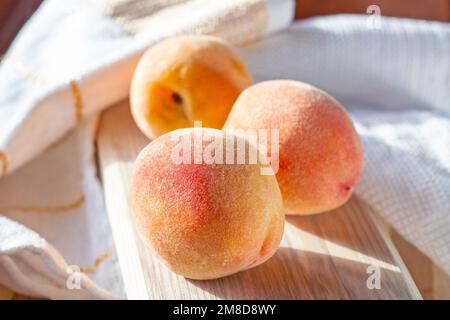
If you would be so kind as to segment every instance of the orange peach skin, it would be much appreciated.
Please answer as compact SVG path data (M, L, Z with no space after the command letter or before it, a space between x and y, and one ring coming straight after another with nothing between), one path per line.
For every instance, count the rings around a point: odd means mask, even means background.
M176 164L172 159L171 154L178 144L177 139L181 137L192 139L193 129L180 129L159 137L142 150L136 161L130 191L130 200L137 229L144 242L175 272L185 277L193 279L211 279L226 276L259 265L271 257L278 248L284 228L284 212L280 191L274 175L260 175L260 164ZM224 132L214 129L200 129L203 133L222 136ZM247 148L254 147L245 142Z
M131 110L136 123L143 133L150 138L154 138L160 135L179 128L192 127L195 121L203 121L203 127L218 128L222 127L234 102L242 91L252 84L251 75L242 61L225 42L217 38L209 36L184 36L170 38L159 43L149 49L143 56L138 64L132 80L130 96Z
M236 102L226 122L224 129L262 129L279 129L280 140L279 149L279 169L277 173L277 178L283 197L284 205L288 214L312 214L331 210L345 203L349 198L359 178L363 165L363 150L362 145L351 120L344 108L334 99L324 92L310 85L300 82L285 80L275 80L260 83L253 86L244 91Z

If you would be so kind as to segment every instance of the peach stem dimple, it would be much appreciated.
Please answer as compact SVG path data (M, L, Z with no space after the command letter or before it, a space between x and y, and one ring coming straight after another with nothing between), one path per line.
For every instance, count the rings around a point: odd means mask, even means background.
M173 101L177 104L179 105L183 103L183 99L182 98L178 93L174 92L173 92L171 96Z
M181 110L187 120L193 125L193 119L191 119L190 114L187 109L187 106L182 96L178 93L174 91L173 91L171 95L171 97L173 101Z

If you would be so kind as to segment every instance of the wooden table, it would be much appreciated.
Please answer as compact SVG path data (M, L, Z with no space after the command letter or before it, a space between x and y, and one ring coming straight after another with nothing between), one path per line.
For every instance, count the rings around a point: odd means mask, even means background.
M420 295L412 279L386 233L379 225L373 212L354 196L345 206L331 212L319 215L302 217L298 216L288 216L283 240L280 248L274 257L259 267L217 280L199 281L188 280L178 276L165 267L143 243L137 235L131 218L127 195L133 163L138 153L149 141L137 128L131 116L128 102L125 101L109 109L103 113L99 127L97 144L99 161L107 208L128 298L137 299L419 299ZM380 289L368 289L367 282L371 272L370 265L380 271Z

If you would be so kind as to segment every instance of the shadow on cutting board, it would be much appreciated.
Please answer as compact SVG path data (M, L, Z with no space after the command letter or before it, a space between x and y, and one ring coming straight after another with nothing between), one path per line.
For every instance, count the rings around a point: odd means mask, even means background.
M280 248L272 259L257 267L222 279L204 281L188 280L193 284L222 299L352 299L411 299L410 295L405 286L395 284L403 281L399 271L381 269L380 289L368 290L366 282L369 276L366 272L368 265L340 258L288 248Z

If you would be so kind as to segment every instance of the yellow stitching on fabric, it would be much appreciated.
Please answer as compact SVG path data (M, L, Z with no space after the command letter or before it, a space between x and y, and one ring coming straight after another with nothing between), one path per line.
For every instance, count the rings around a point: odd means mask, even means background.
M32 82L36 85L42 86L46 85L47 82L41 77L34 72L21 62L9 56L3 55L0 58L1 63L11 66L23 76Z
M17 212L40 213L54 213L65 212L76 209L82 206L85 202L85 196L81 195L76 201L66 204L59 205L53 206L13 206L4 208L0 208L0 214L5 214L9 212Z
M89 274L95 273L98 268L106 259L110 257L111 253L108 251L106 251L102 253L94 260L93 266L89 267L82 267L81 266L80 271L84 273Z
M80 86L78 84L75 80L71 80L70 83L71 90L74 102L75 112L75 118L77 123L81 121L83 116L82 111L83 113L83 103Z
M9 165L9 161L5 153L0 151L0 156L1 168L1 172L0 177L2 177L7 174Z
M58 147L64 143L73 135L74 131L75 130L69 130L60 138L54 142L49 145L46 149L46 150L50 150Z
M101 6L103 10L103 13L106 15L114 22L126 33L130 36L132 37L136 37L136 33L132 30L130 29L129 24L124 21L120 18L115 17L114 14L114 10L112 6L108 3L105 1L101 1Z

